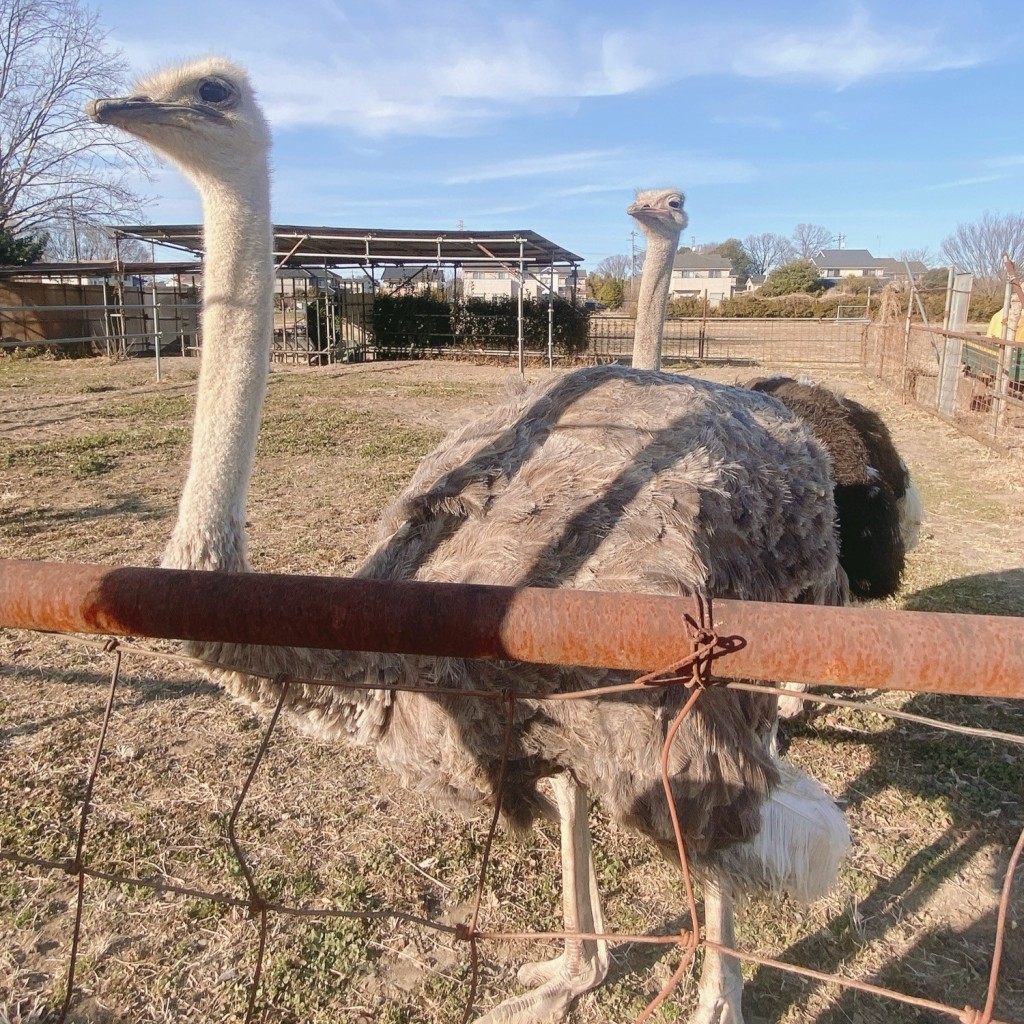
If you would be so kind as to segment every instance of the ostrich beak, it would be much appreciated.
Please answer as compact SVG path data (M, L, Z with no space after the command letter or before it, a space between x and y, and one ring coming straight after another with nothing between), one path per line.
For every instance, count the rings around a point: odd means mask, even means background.
M627 207L627 214L634 217L646 217L666 220L671 218L672 210L653 207L647 204L634 203Z
M113 98L100 98L90 101L85 108L87 116L96 123L102 124L119 125L137 118L144 113L148 118L159 105L145 97L115 97Z
M199 106L177 103L156 101L144 96L99 98L88 103L85 109L88 117L96 123L116 126L130 131L133 125L141 122L173 124L183 127L200 119L220 120L223 114L204 105Z

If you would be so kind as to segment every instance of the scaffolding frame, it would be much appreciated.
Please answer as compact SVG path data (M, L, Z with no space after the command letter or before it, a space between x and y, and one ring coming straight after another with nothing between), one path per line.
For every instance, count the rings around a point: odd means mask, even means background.
M581 257L529 229L502 231L456 231L353 228L334 228L323 226L279 225L273 226L273 254L279 272L280 318L275 310L275 358L298 362L302 351L310 363L334 362L338 355L338 340L346 341L342 358L363 359L372 329L363 298L357 303L354 296L365 290L339 283L352 280L333 274L339 268L361 271L369 285L370 305L382 285L383 269L410 268L410 282L427 269L451 268L454 276L469 269L500 268L513 273L518 283L517 343L520 375L525 373L523 286L527 279L535 281L552 306L555 295L556 267L569 269L570 301L576 302L576 284ZM141 225L111 226L116 239L133 239L154 246L159 245L200 257L204 255L201 224L182 225ZM281 274L294 271L322 275L328 285L316 287L315 301L324 300L327 338L318 338L315 351L309 336L309 288L306 284L302 320L293 290L291 306L286 305L280 283ZM549 310L549 361L553 350L553 316ZM336 338L338 322L347 338Z

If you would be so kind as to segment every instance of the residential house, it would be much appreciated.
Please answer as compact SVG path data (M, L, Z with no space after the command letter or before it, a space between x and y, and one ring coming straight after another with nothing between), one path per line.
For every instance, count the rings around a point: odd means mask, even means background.
M737 289L737 278L733 272L731 261L725 257L693 252L679 253L674 258L670 282L670 298L687 297L701 298L706 293L710 307L717 307L723 299L731 298Z
M910 275L914 281L918 281L928 272L928 268L923 262L916 260L906 260L906 266L902 259L882 257L877 259L882 268L885 277L899 283L906 283L908 279L907 268L909 266Z
M585 272L570 266L557 266L553 268L553 276L551 267L536 266L528 268L522 288L524 298L546 299L553 279L555 295L568 300L572 298L574 289L577 298L582 300L586 290ZM499 266L464 268L461 272L463 294L464 298L516 298L519 293L519 276L517 270Z
M810 258L818 269L821 277L828 279L837 279L849 277L882 277L886 273L881 261L865 249L821 249Z
M889 257L874 257L867 249L821 249L812 258L812 262L817 266L822 277L835 280L853 277L870 277L879 279L907 283L907 271L903 260ZM929 270L921 261L912 260L908 262L912 278L917 280Z
M379 290L382 295L413 295L432 290L439 291L444 289L445 280L443 271L439 267L420 266L386 267L379 277Z
M576 298L582 301L586 294L586 272L571 266L560 266L552 268L536 267L532 272L534 276L528 275L523 285L524 296L532 299L545 300L552 289L556 296L571 301L575 290Z

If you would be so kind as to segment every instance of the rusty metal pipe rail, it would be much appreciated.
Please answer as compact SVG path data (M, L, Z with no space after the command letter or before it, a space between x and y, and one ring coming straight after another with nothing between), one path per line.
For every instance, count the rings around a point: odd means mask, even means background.
M241 574L0 559L0 626L37 630L515 660L647 671L673 662L689 647L683 620L692 609L692 599L648 595L247 573ZM738 634L747 642L715 665L716 675L734 678L1024 698L1024 618L809 606L715 600L714 625L720 635Z

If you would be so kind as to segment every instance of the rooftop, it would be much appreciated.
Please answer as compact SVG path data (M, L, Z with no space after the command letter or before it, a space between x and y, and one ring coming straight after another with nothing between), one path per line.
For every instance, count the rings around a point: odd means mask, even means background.
M453 231L326 227L322 226L274 225L274 257L276 262L287 267L366 266L423 264L478 265L522 262L531 268L580 263L582 257L561 247L531 230L479 231ZM201 225L112 225L110 229L120 235L201 255L204 251Z
M717 255L690 252L676 254L673 263L673 269L731 269L732 265L730 259Z

